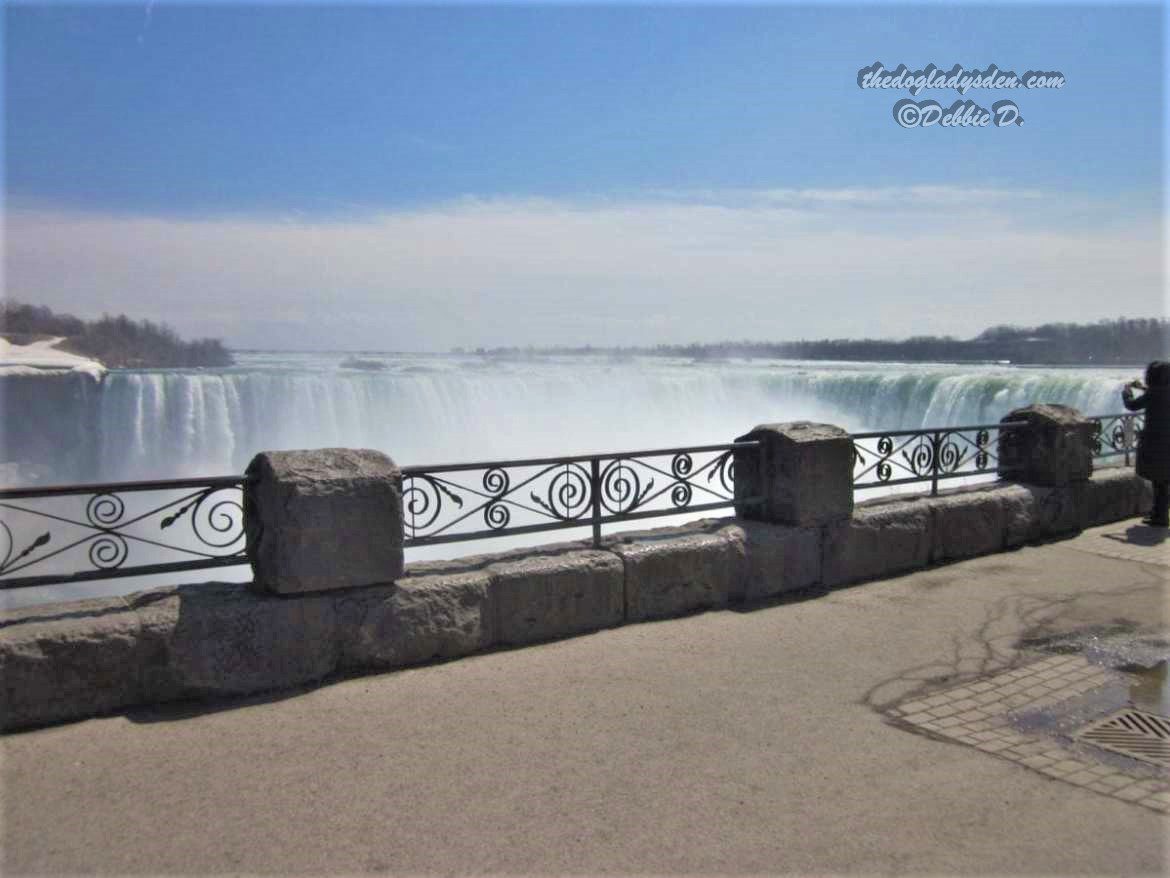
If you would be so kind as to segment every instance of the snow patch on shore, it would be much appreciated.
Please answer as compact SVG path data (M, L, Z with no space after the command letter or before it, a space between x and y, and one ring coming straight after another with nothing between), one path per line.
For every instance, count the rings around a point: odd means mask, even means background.
M0 336L0 376L27 375L80 372L88 375L96 381L101 381L107 370L100 362L78 355L56 350L55 346L65 339L58 337L42 340L25 345L16 345Z

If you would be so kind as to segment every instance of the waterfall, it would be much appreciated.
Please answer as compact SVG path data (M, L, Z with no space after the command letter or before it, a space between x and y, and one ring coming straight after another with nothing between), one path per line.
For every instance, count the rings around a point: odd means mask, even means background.
M1130 372L1112 369L1023 369L1010 367L762 361L702 362L647 357L621 360L565 356L510 360L465 356L383 355L381 372L341 368L342 354L241 354L235 367L216 370L113 370L89 393L5 393L5 432L20 437L10 448L52 448L70 438L72 468L54 480L114 481L239 473L259 450L339 446L383 449L402 465L645 448L729 441L759 423L794 420L823 420L852 430L901 429L995 422L1011 409L1034 402L1059 402L1093 415L1120 410L1119 391Z

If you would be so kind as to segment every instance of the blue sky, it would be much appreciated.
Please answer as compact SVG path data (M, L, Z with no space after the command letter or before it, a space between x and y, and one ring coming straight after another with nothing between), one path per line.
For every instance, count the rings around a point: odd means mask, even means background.
M239 344L303 345L305 327L314 327L323 347L443 348L452 344L614 343L930 332L975 333L989 323L1157 314L1162 312L1163 8L1155 5L906 5L618 6L184 5L155 2L136 6L16 4L5 9L6 284L10 295L85 314L124 310ZM1068 79L1062 90L973 91L966 96L987 107L1004 97L1016 101L1026 123L1008 128L906 130L894 123L891 109L906 91L860 90L856 71L873 64L1061 71ZM767 303L767 319L710 319L711 297L728 297L746 310ZM861 319L855 308L868 298L903 316ZM503 308L529 317L503 329L479 319ZM938 89L918 96L947 106L959 96ZM442 327L452 309L477 326ZM1003 314L968 307L978 294ZM273 311L267 324L244 301Z

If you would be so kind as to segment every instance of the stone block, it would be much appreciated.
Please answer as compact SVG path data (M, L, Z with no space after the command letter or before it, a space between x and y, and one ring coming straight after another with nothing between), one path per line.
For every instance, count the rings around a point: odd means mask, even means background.
M1088 480L1059 486L1015 485L996 489L1004 511L1004 544L1006 548L1013 548L1029 542L1075 533L1084 527L1090 489Z
M274 593L289 594L390 583L403 572L403 519L400 470L386 455L372 450L323 449L310 451L265 452L256 456L247 468L244 499L246 545L257 588Z
M853 480L854 452L852 440L847 432L836 426L803 422L762 425L740 437L735 441L759 440L761 448L738 449L734 452L735 474L735 496L738 502L749 496L763 496L763 502L756 504L736 502L736 515L742 518L803 527L847 519L853 510Z
M1043 493L1043 489L1025 485L1008 485L996 489L996 494L1003 511L1004 523L1004 548L1015 548L1039 538L1040 532L1038 493Z
M823 559L823 581L826 586L834 587L853 582L879 578L924 567L929 563L932 549L932 509L923 499L858 506L851 519L826 526L824 530Z
M139 702L143 696L139 681L140 635L139 619L121 596L37 606L0 613L0 727L7 730L81 718L122 708Z
M1004 548L1006 523L1004 505L995 490L987 491L970 491L930 498L927 502L933 516L931 562L980 556L1000 551Z
M321 680L336 669L338 661L334 599L329 595L304 595L287 598L255 593L240 583L207 583L137 593L126 598L141 622L143 688L152 701L252 693L296 687Z
M485 570L445 574L413 575L413 571L392 584L353 590L335 595L340 668L350 670L396 667L465 655L488 648L496 642L496 611L490 599L491 577Z
M811 587L821 583L822 531L819 527L802 528L751 521L740 521L724 528L743 544L746 563L743 585L737 597L749 601L770 598L787 592Z
M1000 430L997 445L997 471L1001 478L1034 485L1055 486L1088 479L1093 472L1093 439L1097 425L1074 409L1065 405L1041 404L1013 410L1001 422L1023 422L1028 426Z
M1037 538L1044 539L1071 534L1083 529L1084 513L1087 502L1088 480L1047 487L1032 486L1036 497L1037 527Z
M725 606L732 597L742 594L746 570L745 545L735 531L680 533L673 528L662 532L620 536L606 546L624 562L625 586L625 620L631 622L677 615L699 609Z
M517 645L572 635L620 624L623 617L624 572L621 560L609 552L597 550L571 550L562 553L537 555L488 565L487 570L491 577L490 598L496 609L496 635L500 644Z
M1084 501L1080 519L1082 527L1090 527L1122 520L1148 511L1148 506L1142 507L1142 489L1144 481L1137 477L1129 468L1117 467L1097 471L1085 484Z

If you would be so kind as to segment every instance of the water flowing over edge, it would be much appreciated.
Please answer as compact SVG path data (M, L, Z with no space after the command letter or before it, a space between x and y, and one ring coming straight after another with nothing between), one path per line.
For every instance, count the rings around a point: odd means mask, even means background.
M341 354L242 354L236 367L219 370L115 370L96 386L78 376L69 392L14 391L16 379L5 380L5 461L35 461L72 481L111 481L239 473L259 450L344 446L380 449L403 465L729 441L759 423L796 420L824 421L853 430L906 429L994 422L1014 408L1036 402L1064 403L1091 415L1120 410L1119 393L1130 372L1112 369L1033 369L1008 367L765 361L692 362L660 358L552 357L505 361L477 357L405 355L383 356L378 372L343 368Z

